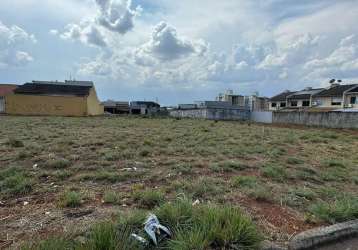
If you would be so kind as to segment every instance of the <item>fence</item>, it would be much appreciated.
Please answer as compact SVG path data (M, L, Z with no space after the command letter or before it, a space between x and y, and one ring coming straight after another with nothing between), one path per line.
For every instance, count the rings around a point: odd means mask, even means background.
M292 124L297 124L311 126L315 126L333 128L358 128L358 112L273 112L273 123Z
M269 111L252 111L250 115L250 120L255 122L264 123L272 123L273 121L273 113Z
M218 120L245 120L249 119L249 111L244 109L240 109L216 108L200 108L196 109L176 110L174 110L170 111L170 116L180 118L197 118L201 119Z

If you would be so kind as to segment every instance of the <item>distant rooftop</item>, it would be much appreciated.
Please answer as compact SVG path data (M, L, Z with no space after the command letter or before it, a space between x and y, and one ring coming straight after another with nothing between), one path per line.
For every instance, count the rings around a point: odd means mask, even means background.
M286 101L287 96L294 94L295 92L290 91L286 91L284 92L283 92L271 98L270 101Z
M18 86L14 84L0 84L0 96L4 96L8 94L13 92Z
M353 88L355 87L353 86L358 86L357 84L341 85L338 84L333 86L328 89L322 91L315 95L317 97L332 97L339 96L341 97L344 93L344 92Z
M23 85L18 87L14 92L15 94L36 95L43 95L64 96L88 96L90 92L91 86L71 85L63 83L57 82L57 84L36 83L32 82L33 83L27 83Z
M321 88L315 88L317 89L310 88L306 88L306 89L299 91L295 92L287 97L289 99L293 100L310 99L312 95L313 95L317 94L325 89Z
M88 86L93 87L94 85L95 84L91 81L83 81L69 80L65 80L65 82L57 81L37 81L35 80L31 82L34 84L47 84L60 85L64 85L81 86Z

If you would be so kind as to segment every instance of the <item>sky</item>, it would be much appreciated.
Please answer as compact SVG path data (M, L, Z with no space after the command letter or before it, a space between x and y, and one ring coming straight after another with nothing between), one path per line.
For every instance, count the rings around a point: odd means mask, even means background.
M358 0L191 0L45 0L0 0L0 83L12 83L21 84L34 80L61 80L70 79L94 81L100 100L157 100L165 106L202 100L213 100L217 94L230 89L239 94L249 95L259 91L260 95L270 97L286 89L297 90L307 87L326 87L331 78L341 79L346 83L358 82Z

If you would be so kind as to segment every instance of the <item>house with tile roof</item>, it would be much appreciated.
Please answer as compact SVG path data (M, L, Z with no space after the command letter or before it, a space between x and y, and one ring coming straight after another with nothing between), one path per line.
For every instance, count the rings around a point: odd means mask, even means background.
M17 115L43 115L66 116L88 116L101 115L105 112L103 106L98 99L93 83L89 84L89 82L57 82L42 82L34 81L20 86L13 93L6 96L6 113Z
M354 87L346 91L344 95L344 101L345 107L352 109L358 109L358 85L357 83Z
M13 92L18 86L14 84L0 84L0 113L4 113L6 108L6 104L5 99L6 95L13 93Z
M346 107L344 99L345 99L346 92L347 92L354 89L354 88L358 86L358 85L354 84L351 84L343 85L336 83L332 83L331 86L318 93L313 96L313 106L319 108L326 108L335 109L344 108Z
M285 109L287 106L287 97L295 93L296 92L294 92L287 90L269 99L269 110L272 111L283 109Z

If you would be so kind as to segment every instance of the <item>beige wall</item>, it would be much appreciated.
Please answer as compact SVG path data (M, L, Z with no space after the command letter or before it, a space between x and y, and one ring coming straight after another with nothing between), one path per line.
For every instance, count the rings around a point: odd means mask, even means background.
M347 94L345 98L345 106L347 107L350 103L351 97L355 96L357 100L356 104L353 104L353 108L358 108L358 93L353 93L351 94Z
M103 115L104 113L104 107L100 102L98 99L96 92L94 88L93 87L90 91L90 93L87 99L87 107L88 115L92 116L99 115Z
M12 94L7 96L6 97L6 113L10 114L21 115L47 115L70 116L87 116L87 106L86 97L74 97L52 96L26 95L16 94Z
M313 98L313 102L317 102L319 105L316 107L331 108L342 108L343 106L343 97L342 100L342 105L332 105L332 102L333 98L331 97L316 97L318 98Z

